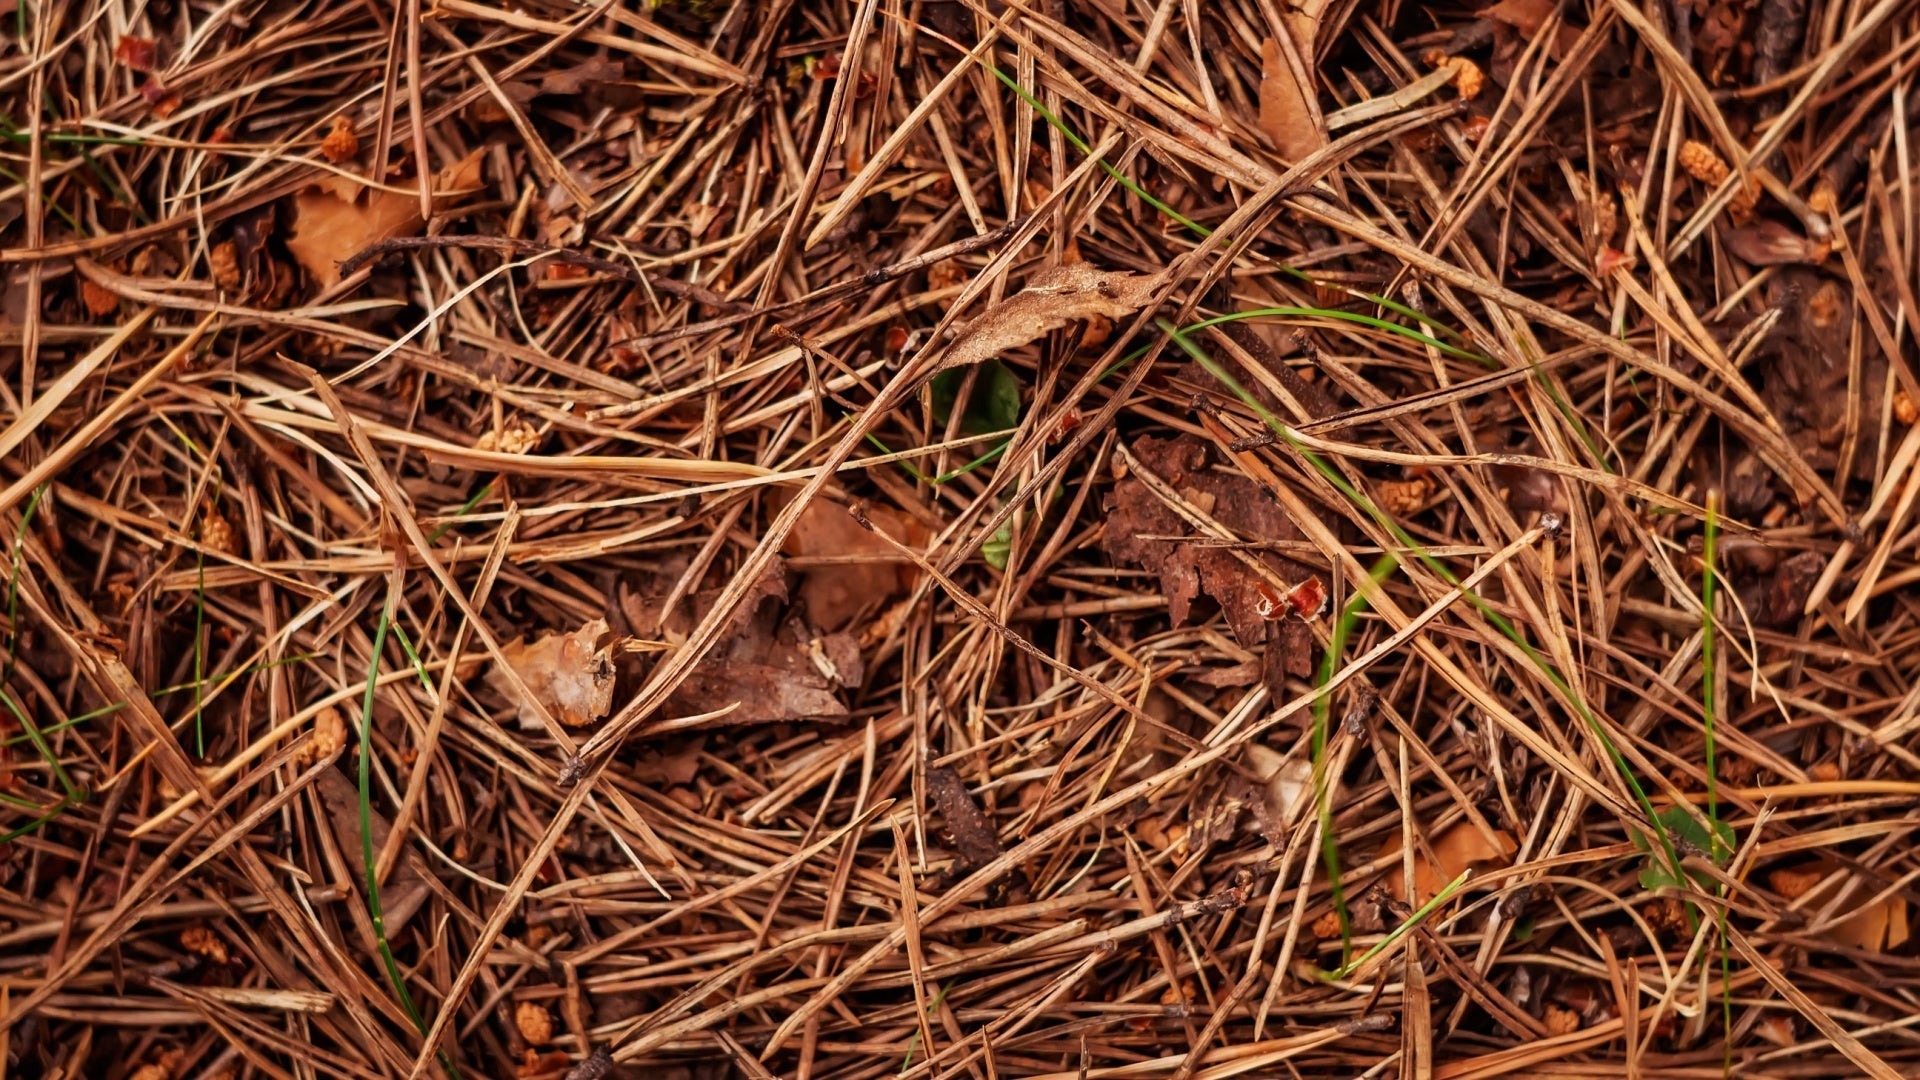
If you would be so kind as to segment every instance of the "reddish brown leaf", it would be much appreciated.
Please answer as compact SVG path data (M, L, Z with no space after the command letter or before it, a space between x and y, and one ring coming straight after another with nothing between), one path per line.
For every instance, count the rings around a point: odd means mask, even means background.
M1266 645L1266 680L1275 687L1286 675L1305 676L1311 668L1311 633L1296 619L1288 617L1294 601L1267 583L1267 577L1243 562L1238 554L1222 547L1147 537L1186 536L1194 531L1140 479L1128 477L1114 487L1104 542L1114 557L1140 565L1157 575L1175 626L1187 623L1194 601L1204 595L1216 601L1239 642L1250 649ZM1266 540L1296 539L1301 535L1271 494L1240 472L1210 468L1211 450L1196 438L1184 436L1173 439L1142 438L1130 448L1142 466L1216 521L1244 537ZM1313 579L1310 569L1263 552L1255 556L1278 580L1299 583Z
M808 566L802 573L798 597L805 606L807 619L814 625L829 631L844 628L857 617L911 587L919 572L882 539L859 526L845 506L818 498L806 508L781 549L792 558L834 558L848 561ZM886 507L869 507L865 513L875 527L911 549L924 548L929 533L918 521Z
M146 72L153 70L157 54L157 42L153 39L128 35L118 39L114 52L115 60L122 65L137 71Z

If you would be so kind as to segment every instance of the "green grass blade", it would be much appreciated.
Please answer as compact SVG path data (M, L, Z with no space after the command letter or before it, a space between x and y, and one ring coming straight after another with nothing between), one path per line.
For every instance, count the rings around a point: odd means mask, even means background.
M1351 921L1345 898L1338 844L1333 828L1326 748L1330 740L1331 694L1321 694L1314 703L1314 726L1311 746L1316 807L1319 819L1323 863L1327 871L1333 907L1340 927L1343 964L1351 957ZM1316 689L1324 687L1332 680L1361 610L1367 606L1364 593L1356 593L1347 603L1335 625L1314 682ZM1369 572L1376 585L1383 582L1398 565L1396 557L1388 553L1377 560Z
M371 799L371 762L374 750L371 740L372 717L381 659L393 618L397 598L390 589L378 623L369 662L369 673L363 700L359 725L358 806L363 864L369 913L374 932L376 947L382 960L389 980L406 1015L423 1037L428 1031L428 1025L413 1001L386 934L376 862L377 856L373 837ZM450 1061L442 1054L441 1061L458 1076Z
M4 673L0 673L0 685L10 681L17 660L18 620L18 588L25 539L38 506L48 487L44 483L34 489L23 511L18 533L11 553L7 595L7 613L9 629Z
M1453 587L1460 588L1460 579L1425 547L1347 481L1340 472L1304 445L1215 359L1164 318L1157 324L1184 350L1260 417L1262 421L1345 497L1421 560L1422 564ZM1505 619L1471 590L1461 589L1462 596L1497 630L1516 645L1533 666L1558 690L1602 747L1625 782L1659 842L1662 855L1678 881L1688 880L1681 866L1680 857L1669 832L1652 805L1651 799L1614 741L1562 674ZM1696 918L1692 905L1687 908L1690 925Z

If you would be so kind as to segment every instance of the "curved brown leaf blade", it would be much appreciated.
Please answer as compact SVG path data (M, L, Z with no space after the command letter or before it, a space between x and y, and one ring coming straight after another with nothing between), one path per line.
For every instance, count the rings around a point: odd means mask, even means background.
M1081 262L1051 268L1034 277L1026 288L994 305L959 333L944 360L947 367L981 363L1075 322L1095 318L1118 320L1146 306L1162 277L1125 271L1105 271Z
M1327 135L1310 97L1310 88L1301 83L1300 69L1287 58L1280 40L1270 38L1264 43L1259 117L1261 129L1273 140L1283 157L1290 161L1298 161L1327 145Z

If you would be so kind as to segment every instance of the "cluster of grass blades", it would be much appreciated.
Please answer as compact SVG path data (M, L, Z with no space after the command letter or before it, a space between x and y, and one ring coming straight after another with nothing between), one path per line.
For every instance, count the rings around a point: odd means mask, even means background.
M430 1027L413 1000L386 933L377 864L378 856L373 836L371 800L372 720L381 660L389 631L395 632L421 679L433 690L420 660L395 618L399 590L390 586L375 630L358 727L358 809L362 858L369 914L377 948L390 984L407 1017L424 1038ZM461 1073L444 1051L437 1056L444 1067L458 1080Z
M1159 328L1263 421L1287 447L1299 455L1349 501L1393 537L1396 543L1414 555L1427 569L1456 589L1490 625L1513 643L1571 707L1617 769L1656 835L1659 861L1679 879L1686 881L1674 835L1615 742L1560 671L1507 620L1469 589L1462 588L1458 576L1364 494L1352 486L1338 469L1300 442L1289 428L1269 412L1231 373L1180 329L1161 319ZM1688 904L1690 926L1695 918L1693 905Z
M1258 415L1279 438L1300 455L1361 511L1367 514L1441 579L1458 588L1459 578L1321 457L1305 447L1234 378L1188 335L1198 329L1240 319L1267 317L1320 317L1355 322L1436 348L1454 356L1487 365L1489 359L1390 320L1327 308L1279 307L1222 315L1182 329L1159 319L1159 329ZM1618 747L1567 680L1517 629L1469 589L1461 593L1494 628L1514 643L1571 706L1619 772L1657 836L1660 860L1676 875L1682 875L1679 852L1671 831ZM1062 120L1004 72L982 61L989 71L1082 153L1093 156L1092 148ZM1199 236L1212 232L1164 203L1104 160L1095 159L1099 167L1129 192ZM1356 293L1381 308L1406 317L1455 340L1463 340L1457 331L1387 297ZM1336 844L1329 830L1323 829L1330 871L1338 867ZM1605 461L1583 426L1573 419L1597 460ZM1309 284L1315 283L1309 275L1282 265L1280 269ZM1316 772L1323 769L1324 732L1314 762ZM1344 902L1339 905L1344 940L1348 932ZM1555 393L1555 400L1570 418L1571 410ZM1693 904L1687 906L1690 926L1695 918ZM1339 889L1337 870L1332 885Z
M10 556L7 597L8 634L4 672L0 674L0 701L22 729L20 735L8 740L8 745L21 740L29 741L49 769L61 792L60 797L49 807L6 793L0 793L0 801L37 816L14 828L0 833L0 843L6 843L36 831L85 800L87 793L67 772L46 736L57 728L43 731L14 697L9 686L16 665L18 644L18 605L20 576L26 538L36 511L47 490L44 484L33 491L24 509ZM65 722L61 727L70 726L91 718L91 714Z

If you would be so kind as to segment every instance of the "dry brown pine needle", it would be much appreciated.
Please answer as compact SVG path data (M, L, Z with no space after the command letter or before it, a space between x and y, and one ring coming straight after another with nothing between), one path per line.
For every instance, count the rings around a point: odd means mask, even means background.
M642 0L536 5L267 0L239 5L15 4L0 88L0 414L0 1075L149 1080L269 1077L786 1078L1657 1075L1904 1076L1920 1071L1911 825L1920 794L1914 161L1913 0L1473 4Z

